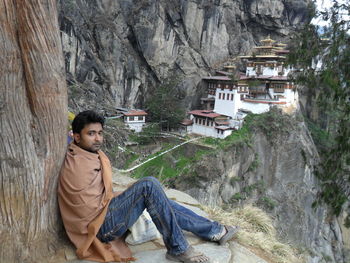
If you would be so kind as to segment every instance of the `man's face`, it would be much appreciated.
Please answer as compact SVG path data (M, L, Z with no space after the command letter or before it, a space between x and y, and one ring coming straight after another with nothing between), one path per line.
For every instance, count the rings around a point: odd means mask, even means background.
M73 134L76 144L83 149L92 152L96 152L101 148L103 141L103 129L101 124L99 123L91 123L84 126L80 133L75 133Z

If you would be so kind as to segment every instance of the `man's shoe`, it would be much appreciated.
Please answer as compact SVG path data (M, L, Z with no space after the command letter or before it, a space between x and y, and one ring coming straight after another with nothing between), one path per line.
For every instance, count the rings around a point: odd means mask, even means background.
M220 245L224 245L225 244L234 237L234 236L239 230L239 226L229 226L225 225L224 227L226 228L226 233L218 242Z

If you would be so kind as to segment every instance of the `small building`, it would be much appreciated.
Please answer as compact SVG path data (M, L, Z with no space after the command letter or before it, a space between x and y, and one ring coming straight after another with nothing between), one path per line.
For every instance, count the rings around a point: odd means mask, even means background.
M136 132L141 132L144 125L145 125L147 113L145 111L141 110L128 110L130 111L122 112L123 116L124 122L130 129L135 131Z
M190 116L190 120L193 122L192 127L192 133L208 136L216 138L224 138L231 134L233 129L228 126L230 118L231 117L220 114L214 112L210 110L194 110L189 112Z
M193 121L193 120L188 119L184 119L180 124L179 130L180 134L183 134L192 133Z

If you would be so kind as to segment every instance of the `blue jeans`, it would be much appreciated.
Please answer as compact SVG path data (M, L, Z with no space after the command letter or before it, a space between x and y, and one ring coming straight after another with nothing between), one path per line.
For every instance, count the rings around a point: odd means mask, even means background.
M162 234L165 245L169 253L176 255L183 253L190 247L183 234L182 230L188 231L206 240L211 240L213 236L221 232L223 226L216 222L211 221L198 215L190 210L180 205L173 201L168 199L158 180L152 177L147 177L141 179L118 196L113 198L110 203L108 209L105 219L97 235L102 242L108 242L125 234L128 228L132 226L146 208L160 233Z

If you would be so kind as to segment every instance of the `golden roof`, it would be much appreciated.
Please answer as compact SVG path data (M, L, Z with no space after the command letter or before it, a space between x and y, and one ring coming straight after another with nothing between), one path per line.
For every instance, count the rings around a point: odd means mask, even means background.
M265 46L272 46L273 43L276 42L276 41L270 38L270 35L268 35L267 39L260 40L261 43L265 44Z

